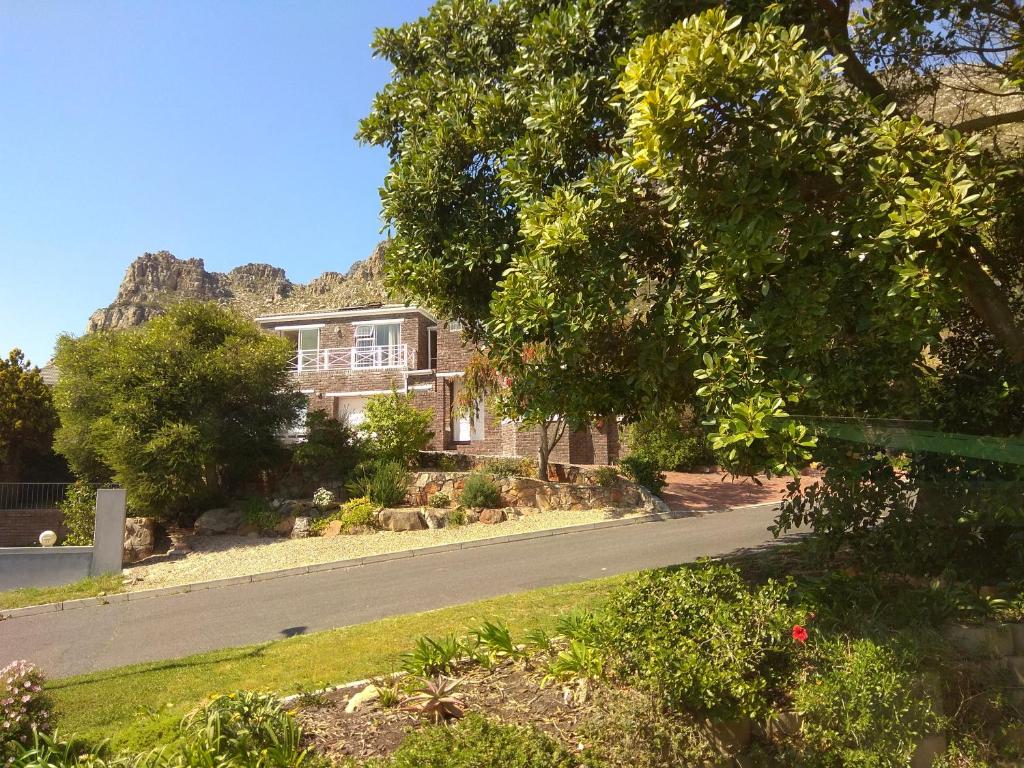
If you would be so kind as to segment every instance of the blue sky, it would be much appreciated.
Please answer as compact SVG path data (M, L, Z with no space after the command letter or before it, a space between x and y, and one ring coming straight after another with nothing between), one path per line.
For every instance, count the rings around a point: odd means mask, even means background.
M322 1L193 0L0 0L0 354L17 345L41 366L60 332L82 333L89 313L112 300L128 263L142 252L166 249L180 257L204 258L208 269L223 271L247 262L268 262L286 269L291 279L304 282L327 270L344 270L355 260L365 257L380 237L378 188L388 167L384 152L353 141L358 119L367 112L374 92L388 80L389 64L370 58L373 29L417 18L430 6L426 0Z

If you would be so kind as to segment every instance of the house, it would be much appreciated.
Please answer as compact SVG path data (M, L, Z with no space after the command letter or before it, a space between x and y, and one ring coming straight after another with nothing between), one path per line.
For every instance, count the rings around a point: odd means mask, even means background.
M297 388L309 398L309 407L358 425L369 397L394 391L411 394L415 406L431 409L434 416L432 450L496 456L535 456L540 441L537 428L523 428L513 421L496 418L481 402L472 418L455 407L466 365L475 349L464 341L459 324L440 322L432 314L417 306L376 304L334 310L273 315L256 318L262 328L287 338L293 345L292 369ZM606 419L605 423L565 435L552 452L550 461L577 464L610 464L619 458L619 432L615 419Z

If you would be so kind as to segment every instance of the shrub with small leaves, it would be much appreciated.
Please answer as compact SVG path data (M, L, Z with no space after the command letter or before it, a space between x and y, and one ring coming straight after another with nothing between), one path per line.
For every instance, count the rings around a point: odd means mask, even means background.
M321 487L313 494L313 506L322 511L327 509L336 503L336 498L333 492L325 488Z
M92 484L79 480L68 487L64 498L58 505L62 515L62 522L66 532L62 545L70 546L89 546L93 544L95 521L95 507L96 491Z
M490 475L480 472L476 472L471 474L466 478L460 499L461 504L467 507L492 508L497 508L501 506L501 497L500 490Z
M52 705L49 698L43 693L44 676L36 666L21 659L9 664L0 671L0 756L15 745L27 746L31 742L34 732L49 732L51 728Z
M367 528L376 528L378 524L378 513L381 508L368 498L360 497L346 502L331 514L313 520L310 525L310 531L315 535L322 535L332 521L340 521L343 532L350 532L354 529Z
M617 468L613 466L600 466L591 473L594 482L603 487L612 487L616 485L619 480L619 474Z
M366 497L382 507L394 507L404 500L407 491L408 473L405 464L392 460L376 460L359 465L353 478L345 487L353 496Z
M491 475L498 478L518 477L529 477L535 474L533 462L530 458L508 457L490 458L482 462L482 469Z
M441 492L437 492L430 495L428 499L428 504L430 507L441 508L449 507L451 500L448 494Z
M620 460L619 465L624 475L636 483L647 488L655 494L659 495L666 482L656 460L638 455L630 455Z
M274 508L267 499L260 497L252 497L244 502L242 506L245 523L261 532L271 531L281 520L281 513Z
M467 517L465 509L460 505L449 512L447 522L449 527L456 527L464 525L467 523Z

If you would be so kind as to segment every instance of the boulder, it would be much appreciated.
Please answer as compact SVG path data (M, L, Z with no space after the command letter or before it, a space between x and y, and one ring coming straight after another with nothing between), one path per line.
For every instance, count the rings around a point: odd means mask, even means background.
M504 509L484 509L480 511L479 522L486 524L495 524L503 522L506 520L506 514Z
M426 529L427 525L417 508L387 508L380 511L378 518L382 528L393 531L409 531Z
M257 526L247 522L243 522L239 527L237 531L238 536L256 537L260 535L261 531Z
M128 517L125 521L125 527L123 545L123 563L134 563L153 555L155 540L155 519L148 517Z
M423 508L421 511L428 528L433 529L437 529L446 527L448 519L448 510L444 508Z
M380 695L379 689L375 685L370 684L352 696L346 705L345 712L350 714L355 712L378 699Z
M225 508L217 508L205 511L195 522L194 528L196 535L214 535L232 533L236 531L243 522L243 514L240 510Z
M334 520L328 523L321 536L324 538L332 538L341 535L343 531L343 523L339 520Z
M293 539L307 538L310 534L310 518L305 516L298 516L294 518L293 527L289 536Z
M295 524L296 518L290 515L283 518L274 528L274 533L283 536L288 536L291 534Z
M467 524L479 522L482 510L478 508L466 508L465 513L465 519Z

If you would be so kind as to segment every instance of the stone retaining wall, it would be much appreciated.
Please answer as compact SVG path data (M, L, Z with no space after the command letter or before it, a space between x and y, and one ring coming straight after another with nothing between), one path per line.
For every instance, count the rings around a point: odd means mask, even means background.
M663 502L644 488L621 477L614 485L605 486L592 482L565 483L547 482L525 477L494 478L500 490L503 507L569 510L601 509L609 507L639 509L655 512L669 512ZM413 475L405 501L414 506L430 506L430 497L436 493L445 493L453 504L458 504L468 472L439 472L422 471ZM586 476L577 476L585 480Z

